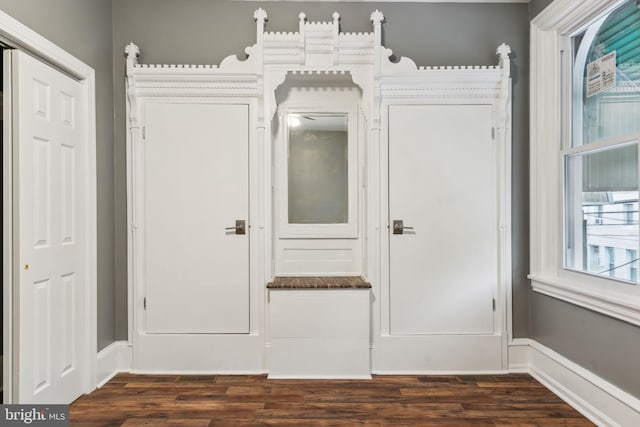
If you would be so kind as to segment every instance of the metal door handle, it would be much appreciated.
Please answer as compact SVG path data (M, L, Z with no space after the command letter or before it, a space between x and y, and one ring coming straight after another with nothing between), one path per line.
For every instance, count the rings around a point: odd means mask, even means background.
M413 230L414 228L415 227L409 226L404 226L403 224L403 220L393 220L393 234L403 234L404 230Z
M236 220L236 222L235 226L229 227L225 227L225 230L231 231L235 231L235 234L239 234L243 235L247 233L246 232L245 220Z

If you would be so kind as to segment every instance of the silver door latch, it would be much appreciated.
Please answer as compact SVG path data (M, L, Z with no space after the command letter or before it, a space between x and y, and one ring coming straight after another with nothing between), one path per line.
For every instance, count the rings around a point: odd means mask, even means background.
M230 231L235 231L235 234L243 235L246 234L246 229L245 220L236 220L236 222L235 226L229 227L225 227L225 230Z
M413 230L414 228L415 227L409 226L404 226L403 224L403 220L393 220L393 234L404 234L404 230Z

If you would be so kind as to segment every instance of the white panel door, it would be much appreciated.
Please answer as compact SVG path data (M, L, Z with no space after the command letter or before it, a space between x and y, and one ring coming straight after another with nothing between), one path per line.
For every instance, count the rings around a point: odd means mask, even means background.
M70 403L83 393L87 367L83 358L85 330L88 320L84 305L86 288L85 217L83 211L86 196L82 190L87 177L83 166L86 147L85 133L80 115L86 107L81 84L24 53L13 50L14 137L17 143L18 161L19 304L19 334L18 353L19 403Z
M248 143L249 106L244 105L181 103L159 103L148 103L145 109L146 136L144 142L146 282L146 333L249 333L249 198ZM236 220L246 220L246 235L226 228L235 226Z
M491 131L492 107L487 105L394 105L389 107L389 150L390 334L492 334L494 330L493 300L498 282L498 243L496 182L497 170ZM403 220L404 226L414 228L404 230L403 234L393 234L393 220Z

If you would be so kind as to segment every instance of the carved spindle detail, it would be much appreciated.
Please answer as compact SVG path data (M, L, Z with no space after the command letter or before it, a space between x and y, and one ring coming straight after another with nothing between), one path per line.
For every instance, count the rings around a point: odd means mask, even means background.
M300 65L305 65L305 30L306 16L304 12L300 12L298 16L299 20L299 36L300 58Z
M125 48L125 54L127 55L127 59L128 61L132 61L133 65L138 63L138 57L140 53L140 50L138 46L133 43L129 43Z
M381 25L384 19L384 15L380 11L376 9L370 16L374 29L374 42L376 54L375 55L374 66L375 68L374 73L379 76L381 72L381 66L382 60L381 56L383 51L382 42Z
M499 108L498 127L501 131L507 129L509 125L509 99L510 95L509 90L510 84L510 60L509 56L511 52L511 47L504 43L497 48L496 53L499 57L499 66L501 69L501 77L499 99Z
M496 53L499 57L499 65L502 69L503 79L510 77L510 60L509 56L511 52L510 46L504 43L497 48Z
M260 8L256 10L255 9L253 17L256 22L256 34L257 44L262 45L263 37L265 26L265 22L268 18L267 12L264 9Z
M305 21L306 23L306 16L304 12L300 12L298 16L299 20L299 28L301 33L303 32Z
M370 19L373 22L374 26L379 25L384 21L384 17L383 13L378 10L376 10L371 14Z
M340 16L337 11L332 14L333 22L333 64L338 66L339 60L339 24Z
M254 13L253 17L257 24L262 25L264 25L265 22L268 18L267 12L263 9L259 7Z

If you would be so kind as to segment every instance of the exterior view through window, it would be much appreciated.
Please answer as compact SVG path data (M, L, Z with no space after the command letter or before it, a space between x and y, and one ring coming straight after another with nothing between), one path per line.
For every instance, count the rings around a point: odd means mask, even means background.
M563 152L565 171L565 267L572 269L637 284L639 263L638 176L638 143L640 139L640 0L631 0L592 24L583 32L572 38L573 61L571 110L572 114L571 143L564 143Z

